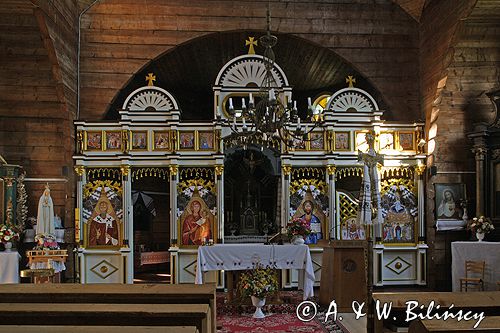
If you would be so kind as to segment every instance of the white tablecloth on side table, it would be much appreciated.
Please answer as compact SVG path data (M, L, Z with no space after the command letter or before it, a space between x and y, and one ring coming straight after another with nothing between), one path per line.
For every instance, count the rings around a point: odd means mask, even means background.
M0 253L0 284L13 283L19 283L19 261L21 257L16 250L8 252L6 251Z
M460 291L460 278L465 277L465 260L480 261L485 261L485 266L484 289L493 291L497 289L496 282L500 280L500 242L481 242L476 241L472 242L451 242L452 258L452 281L453 291Z
M195 284L203 284L203 272L215 270L224 270L228 271L237 270L244 270L253 268L254 263L259 263L264 266L269 266L278 269L298 269L302 270L301 278L299 281L299 288L303 287L305 299L313 296L313 286L315 279L314 272L309 247L306 245L273 245L251 244L219 244L211 246L200 246L198 249L198 257Z

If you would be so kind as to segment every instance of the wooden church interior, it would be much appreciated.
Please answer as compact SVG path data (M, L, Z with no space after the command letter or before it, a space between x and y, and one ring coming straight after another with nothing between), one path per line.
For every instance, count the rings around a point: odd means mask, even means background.
M3 0L0 4L0 272L0 332L347 332L500 332L500 8L499 0L296 0L240 1L226 0ZM240 283L256 264L270 267L279 291L267 297L264 318L258 318L259 306L251 303ZM464 320L421 317L405 321L406 302L418 301L421 313L464 310L485 316ZM305 221L312 232L304 238L287 235L290 221ZM378 304L391 303L393 319L377 316ZM345 320L329 317L333 299ZM354 301L362 303L363 318L355 318ZM319 311L313 318L300 318L311 309ZM303 310L304 300L314 307ZM442 308L432 310L432 301Z

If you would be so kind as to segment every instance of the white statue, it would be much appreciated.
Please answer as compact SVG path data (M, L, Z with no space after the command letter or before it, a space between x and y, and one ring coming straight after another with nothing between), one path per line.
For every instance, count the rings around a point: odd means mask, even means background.
M53 206L53 202L50 196L50 189L47 183L44 191L42 196L40 198L38 206L37 222L36 227L36 235L42 234L46 234L55 235L54 210Z

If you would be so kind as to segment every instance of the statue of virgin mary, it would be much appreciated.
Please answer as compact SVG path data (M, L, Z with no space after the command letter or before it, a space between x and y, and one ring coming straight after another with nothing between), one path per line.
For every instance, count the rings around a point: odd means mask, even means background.
M46 185L45 189L42 195L39 200L38 209L36 229L36 234L48 234L55 235L54 211L52 198L50 196L50 189L48 185Z

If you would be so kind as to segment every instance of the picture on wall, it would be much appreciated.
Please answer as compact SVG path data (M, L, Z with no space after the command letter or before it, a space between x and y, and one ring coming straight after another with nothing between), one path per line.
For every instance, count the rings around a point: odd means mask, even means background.
M418 207L416 194L413 191L414 187L410 180L394 178L392 179L387 179L382 182L383 187L381 200L382 214L384 218L382 229L382 241L385 243L409 243L414 244L416 241L415 227L417 222Z
M190 150L195 148L195 135L194 131L191 131L187 132L179 132L179 148L182 149Z
M350 150L350 133L348 132L335 132L334 139L334 150Z
M292 139L293 143L293 146L295 150L305 150L306 148L306 141L304 141L298 138L294 138Z
M410 132L400 132L399 135L399 145L401 150L413 150L415 149L414 140L414 133Z
M106 149L109 150L117 150L121 149L122 143L122 133L118 131L114 131L112 132L106 132Z
M179 245L183 247L193 247L205 244L211 240L216 243L217 234L216 217L217 217L216 196L213 170L208 168L189 168L180 170L180 180L178 184L178 194L177 198L178 213Z
M310 150L323 150L324 148L324 133L322 132L311 132L310 135Z
M324 179L324 169L318 168L297 168L292 170L292 179L290 187L290 220L297 217L305 220L309 225L312 233L305 238L305 243L312 245L317 244L320 239L328 239L329 235L328 220L329 211L327 191L327 185Z
M154 132L154 149L157 150L168 150L169 148L169 132L167 131L156 131L158 132Z
M117 182L98 180L85 184L84 193L84 204L82 212L85 221L84 247L120 247L123 243L123 231L122 220L123 216L122 201L120 194L121 192L121 184Z
M380 147L381 150L393 150L394 148L394 134L392 133L381 133L379 137Z
M132 134L132 149L135 150L146 150L148 147L148 142L147 131L133 131Z
M212 132L199 132L199 146L198 146L200 150L212 150L214 147L214 133Z
M463 210L461 206L462 202L466 199L465 184L457 183L435 183L435 207L436 219L441 220L462 220L463 214Z
M96 131L94 132L92 131L87 132L86 148L89 150L101 150L102 148L102 132L100 131Z

